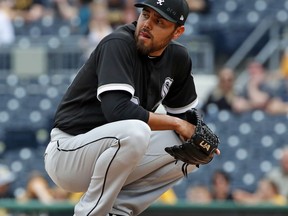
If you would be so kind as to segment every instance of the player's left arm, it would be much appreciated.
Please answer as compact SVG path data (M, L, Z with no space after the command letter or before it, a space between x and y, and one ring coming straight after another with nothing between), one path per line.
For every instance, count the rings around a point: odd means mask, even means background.
M198 97L196 91L194 80L192 73L192 62L191 58L188 53L183 47L178 47L178 55L175 55L177 64L174 63L172 66L171 71L173 82L169 89L169 90L162 103L167 113L171 115L185 119L185 115L184 113L188 110L196 107L198 103Z

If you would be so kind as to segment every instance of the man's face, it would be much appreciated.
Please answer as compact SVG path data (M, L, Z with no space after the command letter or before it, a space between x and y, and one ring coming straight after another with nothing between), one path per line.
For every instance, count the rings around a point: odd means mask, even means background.
M138 21L135 34L135 38L137 45L138 50L143 54L153 56L160 56L165 48L171 40L179 37L184 31L183 25L177 28L175 26L176 24L169 21L165 19L158 13L154 10L148 7L144 7L138 19Z

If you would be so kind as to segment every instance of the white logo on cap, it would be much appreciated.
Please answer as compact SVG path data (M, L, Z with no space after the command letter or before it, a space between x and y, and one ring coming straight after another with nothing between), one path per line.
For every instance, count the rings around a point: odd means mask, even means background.
M184 20L184 16L182 15L181 14L180 20L183 21Z
M164 0L158 0L157 3L157 4L162 5L164 5L162 4L166 1Z

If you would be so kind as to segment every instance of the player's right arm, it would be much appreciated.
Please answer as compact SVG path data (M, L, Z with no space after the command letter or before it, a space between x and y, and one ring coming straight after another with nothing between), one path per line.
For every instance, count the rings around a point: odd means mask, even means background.
M189 139L193 135L195 130L195 126L188 122L180 118L169 115L156 113L149 112L148 126L149 125L152 131L153 130L173 130L177 132L184 140Z
M186 139L190 138L194 132L194 126L188 122L180 118L164 114L160 114L147 111L142 107L138 105L131 102L131 95L124 91L108 91L101 94L101 104L103 112L108 122L110 122L128 119L136 119L141 120L145 122L150 126L151 130L173 130Z

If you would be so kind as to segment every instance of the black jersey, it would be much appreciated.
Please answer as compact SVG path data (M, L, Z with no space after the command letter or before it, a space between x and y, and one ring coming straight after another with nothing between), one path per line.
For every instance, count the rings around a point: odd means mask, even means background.
M55 126L67 133L75 135L86 132L94 128L102 125L108 123L101 108L101 94L108 91L127 91L131 96L131 101L149 111L155 111L160 104L162 103L168 113L175 114L180 114L197 105L197 98L192 73L192 61L185 47L172 40L160 57L152 58L142 55L137 51L136 44L134 37L136 22L122 26L103 39L92 53L87 61L80 70L64 96L57 110L55 117Z

